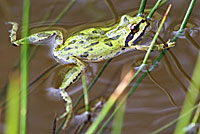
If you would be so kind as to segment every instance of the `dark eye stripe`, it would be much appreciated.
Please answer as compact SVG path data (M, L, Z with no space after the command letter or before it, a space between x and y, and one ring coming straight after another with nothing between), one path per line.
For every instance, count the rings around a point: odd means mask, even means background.
M125 43L125 47L129 46L128 45L128 42L133 39L134 35L134 33L129 33L129 34L126 38Z
M145 22L145 20L143 19L135 26L139 27L140 24Z
M129 46L128 43L131 39L132 40L135 34L135 33L132 29L131 31L127 37L126 38L125 43L125 47ZM145 34L143 33L147 30L145 29L149 26L149 22L142 32L135 41L134 40L132 45L136 45L134 44L139 43L137 42L141 40L143 35ZM139 26L140 24L145 22L145 20L143 19L135 26L139 28Z
M146 27L145 27L143 31L133 43L132 45L134 45L139 42L142 38L142 37L144 34L146 30L146 29L149 25L149 22Z

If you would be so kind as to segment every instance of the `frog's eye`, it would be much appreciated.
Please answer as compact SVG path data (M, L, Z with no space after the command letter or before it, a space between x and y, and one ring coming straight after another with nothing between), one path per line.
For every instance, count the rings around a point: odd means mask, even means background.
M134 33L138 32L139 30L139 25L135 24L132 24L130 27L131 32Z

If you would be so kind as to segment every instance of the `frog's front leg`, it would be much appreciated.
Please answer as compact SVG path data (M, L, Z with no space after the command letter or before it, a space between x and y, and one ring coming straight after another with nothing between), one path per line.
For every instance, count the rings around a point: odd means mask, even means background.
M165 44L155 44L152 49L154 51L158 51L173 47L175 46L175 42L171 42L169 41ZM147 51L148 50L150 46L144 45L133 45L135 46L130 46L136 49L137 50Z
M29 42L29 43L34 44L40 44L53 38L54 36L55 38L55 42L53 42L53 47L54 49L57 45L61 45L63 42L63 37L62 32L57 30L47 31L39 32L28 36L28 37L17 40L16 41L17 36L18 24L15 22L9 22L7 23L12 25L12 29L8 32L10 32L10 37L9 35L12 44L16 46L23 45L26 40L30 41Z
M73 62L74 65L73 66L65 75L61 85L59 88L60 92L60 94L62 98L65 102L65 111L66 109L65 113L64 113L59 117L56 119L58 120L64 117L66 117L66 120L63 126L64 129L72 116L73 110L73 108L72 101L70 97L66 91L64 90L68 87L77 80L78 80L82 72L85 71L85 67L84 63L83 63L78 59L75 57L70 57L67 59L69 62Z

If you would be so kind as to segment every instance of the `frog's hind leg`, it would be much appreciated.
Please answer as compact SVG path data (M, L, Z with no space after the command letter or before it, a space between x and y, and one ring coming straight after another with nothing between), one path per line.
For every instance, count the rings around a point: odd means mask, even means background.
M60 94L65 103L65 112L59 117L56 119L58 120L62 118L66 117L65 123L64 123L63 127L64 129L72 116L73 110L73 108L72 101L70 97L66 91L64 90L68 87L77 80L78 80L82 72L83 71L85 70L85 66L84 63L83 63L78 59L74 57L71 57L67 60L70 60L74 62L74 64L71 68L64 76L64 78L60 87L59 86Z
M53 46L50 46L54 48L58 45L61 45L63 42L63 36L61 31L56 30L48 31L44 31L37 33L31 35L25 38L20 39L18 40L16 39L17 37L18 24L15 22L9 22L7 23L12 25L12 29L8 32L10 32L10 37L9 35L12 44L16 46L23 45L26 40L30 41L29 42L29 43L34 44L40 44L53 38L54 36L55 38L55 42L53 42Z

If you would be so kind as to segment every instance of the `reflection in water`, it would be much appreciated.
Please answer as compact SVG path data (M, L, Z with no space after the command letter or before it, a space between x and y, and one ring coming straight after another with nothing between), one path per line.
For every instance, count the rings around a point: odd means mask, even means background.
M170 74L172 75L172 79L173 78L178 81L178 82L181 86L184 91L187 92L187 89L183 83L184 82L181 82L180 78L175 74L178 74L173 71L174 70L171 64L171 62L169 62L168 58L166 56L164 57L166 64L167 62L166 66L167 70L169 73ZM175 61L177 61L176 59Z
M186 39L190 40L189 41L190 43L191 41L191 43L196 49L200 50L200 44L197 43L192 37L193 36L190 36L189 32L185 31ZM200 35L200 30L199 33Z

